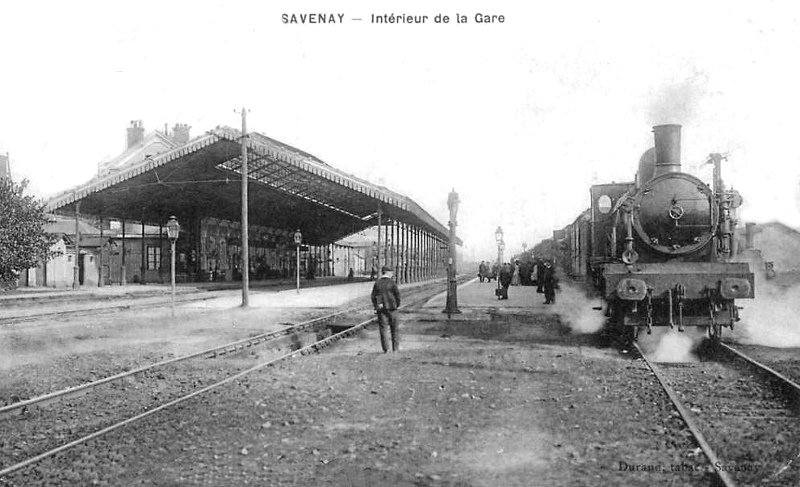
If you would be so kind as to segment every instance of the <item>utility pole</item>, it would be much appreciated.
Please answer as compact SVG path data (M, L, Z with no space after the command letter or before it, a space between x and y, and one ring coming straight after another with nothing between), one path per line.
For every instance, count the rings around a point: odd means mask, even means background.
M248 210L248 187L249 175L248 177L247 130L246 119L247 109L243 108L241 113L242 117L242 143L241 156L242 162L241 171L242 177L241 200L241 235L242 243L241 247L242 251L242 302L241 307L245 308L249 306L249 253Z

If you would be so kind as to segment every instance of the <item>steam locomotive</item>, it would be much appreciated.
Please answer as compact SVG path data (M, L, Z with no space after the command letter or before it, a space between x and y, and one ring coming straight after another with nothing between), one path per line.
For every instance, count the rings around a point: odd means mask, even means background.
M707 160L714 165L712 186L681 170L680 153L681 125L661 125L653 127L655 146L642 155L634 182L593 185L590 190L591 206L563 230L554 232L553 243L564 270L574 277L583 278L599 291L604 301L609 324L634 340L644 328L649 334L655 326L668 326L683 331L688 326L706 327L711 338L720 338L723 328L732 328L739 319L736 299L754 298L754 276L747 263L735 262L734 235L737 222L735 212L743 200L737 191L726 189L720 175L723 154L711 154Z

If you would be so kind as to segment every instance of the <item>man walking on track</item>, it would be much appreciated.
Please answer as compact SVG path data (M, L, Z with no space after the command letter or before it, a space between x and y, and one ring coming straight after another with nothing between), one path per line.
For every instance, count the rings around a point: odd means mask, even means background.
M395 311L399 308L401 300L398 286L393 278L393 272L391 268L383 266L382 269L382 275L375 283L372 290L371 297L372 303L376 311L378 320L382 348L385 354L389 351L391 345L392 351L399 351L399 345L400 339L398 325L395 315Z

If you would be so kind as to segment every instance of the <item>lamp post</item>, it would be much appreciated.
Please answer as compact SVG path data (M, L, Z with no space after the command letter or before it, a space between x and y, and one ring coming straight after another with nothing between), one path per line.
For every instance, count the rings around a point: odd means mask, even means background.
M497 287L500 288L499 275L500 270L502 265L503 252L505 245L503 239L503 229L499 225L495 233L496 242L498 246L498 262L497 269L498 275L494 276L497 282Z
M456 238L457 216L458 206L460 202L458 195L454 189L448 196L447 204L450 214L449 229L448 252L448 284L446 300L446 306L442 313L447 313L449 319L451 314L458 314L462 312L458 309L457 298L457 259Z
M294 242L296 246L296 286L297 292L299 295L300 285L300 248L302 241L302 233L298 228L294 234Z
M167 232L171 247L171 253L170 257L171 261L171 314L173 318L175 315L175 296L176 290L175 273L175 255L176 241L179 235L180 230L180 226L175 216L170 216L169 220L167 223Z

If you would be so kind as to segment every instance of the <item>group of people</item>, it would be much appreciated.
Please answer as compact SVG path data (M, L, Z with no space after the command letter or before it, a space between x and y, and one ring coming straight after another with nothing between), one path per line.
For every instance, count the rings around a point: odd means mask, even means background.
M478 270L478 276L481 283L485 280L490 283L492 279L497 279L499 284L495 292L499 300L508 299L508 290L509 286L530 285L535 285L538 293L545 295L545 304L555 304L555 292L558 287L558 282L555 272L554 261L546 259L537 259L531 262L522 262L515 260L514 264L507 262L502 265L495 264L491 265L486 261L481 261Z
M400 336L398 322L395 314L401 303L401 298L398 286L394 278L392 267L383 266L381 270L381 276L375 281L371 294L371 300L377 316L382 349L385 354L390 351L397 352L400 348ZM482 261L479 267L479 276L481 283L486 279L498 278L499 286L496 290L497 298L503 300L508 298L508 290L511 285L519 285L521 281L520 262L516 260L513 266L507 262L501 266L495 265L495 269L490 269L488 263ZM530 275L530 282L537 286L537 293L545 294L545 304L554 304L558 281L556 277L554 263L549 260L537 260Z

